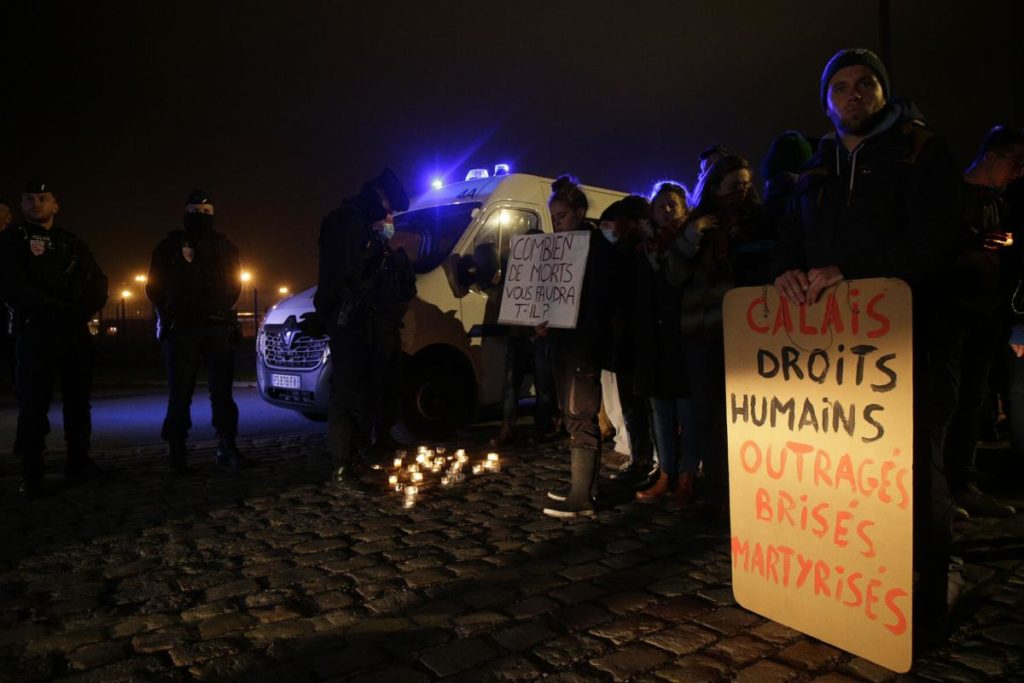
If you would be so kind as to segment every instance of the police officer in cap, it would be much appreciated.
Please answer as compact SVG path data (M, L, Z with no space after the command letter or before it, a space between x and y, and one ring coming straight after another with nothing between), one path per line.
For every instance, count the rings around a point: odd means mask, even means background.
M328 447L340 481L351 478L363 454L376 442L379 447L388 439L387 432L396 417L396 403L401 357L400 329L409 301L416 295L415 278L404 249L392 249L390 239L394 233L393 212L407 210L409 202L402 184L390 169L385 169L379 176L365 183L359 192L325 217L319 237L319 278L314 303L318 316L328 331L332 362Z
M16 338L16 377L19 411L14 452L21 456L23 464L22 492L29 497L40 495L44 470L43 453L49 428L48 412L53 392L55 375L60 375L67 457L66 474L73 482L94 478L103 473L89 457L91 430L90 400L94 351L87 322L107 301L107 279L84 242L54 223L60 207L51 186L44 182L29 182L22 196L21 206L25 221L0 232L0 273L3 297L11 308L12 324Z
M212 412L212 422L220 441L216 456L217 465L233 469L244 467L245 459L236 446L238 408L232 397L235 353L239 334L236 311L232 310L241 292L239 252L233 243L213 228L215 211L208 194L197 189L188 196L183 219L183 229L171 231L153 251L146 291L157 312L157 335L164 345L169 388L168 408L160 436L169 443L170 467L179 474L188 472L186 438L191 425L190 408L200 364L205 359Z

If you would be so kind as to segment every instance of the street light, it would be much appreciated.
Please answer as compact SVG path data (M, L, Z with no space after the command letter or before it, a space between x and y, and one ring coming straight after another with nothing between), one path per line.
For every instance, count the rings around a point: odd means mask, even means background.
M125 289L121 291L121 327L124 331L121 338L125 338L127 331L127 323L126 300L132 296L132 291Z
M253 282L253 317L254 337L258 330L258 290ZM240 279L242 283L249 283L253 281L253 277L250 271L243 270L240 274Z
M134 276L135 282L142 284L147 283L148 279L145 274L138 274Z
M280 286L278 289L278 293L281 295L285 295L289 294L290 289L286 286Z

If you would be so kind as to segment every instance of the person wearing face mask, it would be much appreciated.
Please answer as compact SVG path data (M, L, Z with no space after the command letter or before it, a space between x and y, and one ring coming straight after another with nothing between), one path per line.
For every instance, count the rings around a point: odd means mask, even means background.
M724 510L728 484L726 473L726 428L724 418L725 384L722 306L725 293L733 287L766 284L769 280L770 253L775 241L775 231L755 192L750 164L743 157L725 156L713 164L702 177L695 192L696 202L684 228L668 250L667 275L670 282L682 288L681 314L682 356L693 399L682 417L683 450L703 460L711 512Z
M190 408L200 364L205 359L212 412L212 422L219 440L215 461L221 467L239 469L245 465L245 458L237 448L238 408L232 396L235 354L239 333L236 313L233 308L241 292L241 269L238 249L228 238L214 229L215 210L209 195L201 190L195 190L188 196L183 216L183 228L171 232L154 248L145 291L156 311L158 339L163 342L169 389L168 407L160 436L169 444L170 465L176 474L188 473L186 438L191 425Z
M23 191L21 205L25 221L0 232L0 294L10 307L16 344L16 376L18 415L14 452L22 458L23 474L20 492L30 499L42 493L45 441L49 429L48 412L53 392L55 375L59 375L63 404L64 430L67 449L66 475L72 481L95 479L104 473L89 457L91 433L90 400L94 351L87 323L107 302L107 280L84 242L55 223L60 207L52 187L47 182L29 182Z
M409 200L398 177L388 168L362 186L360 192L323 218L319 239L319 279L314 304L319 319L327 331L332 357L331 391L328 412L328 447L338 483L356 479L361 461L373 448L382 449L389 440L388 431L397 418L397 398L400 381L401 346L400 331L408 304L416 295L415 277L404 249L393 249L390 241L395 231L392 212L408 210Z
M680 319L681 288L668 280L667 263L670 247L683 229L688 211L688 193L682 184L664 180L656 185L652 197L650 221L643 224L642 239L634 256L635 289L634 310L635 369L634 390L648 405L659 464L658 476L652 485L635 494L639 502L651 502L668 499L680 505L690 501L697 469L695 453L684 449L680 437L680 423L692 400L685 367L680 350L682 345Z
M577 323L575 329L549 329L544 323L535 330L549 339L551 362L558 398L570 440L571 483L568 491L550 491L543 511L545 515L562 518L593 515L600 466L601 440L598 417L601 406L601 370L606 367L613 337L612 320L615 308L615 258L612 246L586 217L589 204L587 197L572 178L563 175L553 183L549 206L554 232L589 231L589 249L580 295Z

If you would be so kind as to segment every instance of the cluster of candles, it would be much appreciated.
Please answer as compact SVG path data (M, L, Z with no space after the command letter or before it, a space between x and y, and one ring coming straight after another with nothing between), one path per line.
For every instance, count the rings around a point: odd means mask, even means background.
M397 451L393 462L393 469L388 478L389 489L404 494L404 507L413 507L425 483L425 476L430 475L440 475L439 479L441 487L448 487L465 480L465 469L469 463L469 458L464 449L459 449L449 456L445 447L441 446L430 449L425 446L419 446L414 461L406 464L408 454L404 451ZM502 471L499 455L493 452L487 454L486 459L479 463L470 466L470 471L475 475Z

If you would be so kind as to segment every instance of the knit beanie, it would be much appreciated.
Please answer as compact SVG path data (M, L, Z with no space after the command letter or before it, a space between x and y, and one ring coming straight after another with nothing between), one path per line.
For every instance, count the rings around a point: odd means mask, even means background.
M823 109L827 109L827 102L828 86L835 73L846 67L857 65L867 66L875 72L881 84L884 96L888 99L890 87L889 78L885 67L880 58L872 51L862 48L842 49L835 53L825 66L820 82L820 99Z

